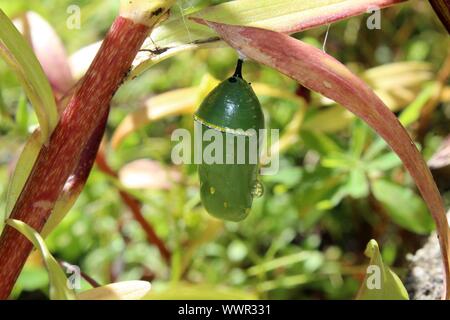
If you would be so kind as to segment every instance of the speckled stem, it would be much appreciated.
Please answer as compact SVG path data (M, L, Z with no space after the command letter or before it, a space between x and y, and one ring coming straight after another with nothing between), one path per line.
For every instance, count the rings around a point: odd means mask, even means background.
M41 231L51 212L69 176L79 166L82 155L96 129L103 124L103 120L108 112L111 99L126 75L136 54L150 31L149 27L126 18L118 17L111 27L97 55L78 88L72 97L50 139L47 145L42 148L31 173L11 214L11 218L21 220L36 230ZM0 238L0 299L7 299L16 280L32 248L32 244L23 236L13 228L6 226Z

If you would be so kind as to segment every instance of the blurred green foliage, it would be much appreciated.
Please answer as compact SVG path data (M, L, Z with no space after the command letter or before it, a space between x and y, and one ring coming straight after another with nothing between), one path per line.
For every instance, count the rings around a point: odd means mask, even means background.
M225 286L254 293L260 298L281 299L324 299L353 298L365 273L364 249L370 239L375 238L380 245L384 262L394 267L403 276L406 266L405 255L418 248L423 235L429 234L433 228L431 217L399 160L373 132L359 120L352 119L340 129L326 132L309 128L297 131L298 142L289 146L280 156L280 170L277 175L263 177L265 195L256 201L249 217L241 223L220 223L207 216L199 201L198 180L194 166L181 166L182 180L167 190L144 189L131 191L143 202L143 214L172 252L171 267L165 263L155 246L148 243L141 227L133 218L119 196L117 184L95 167L82 194L68 215L46 241L56 258L81 266L81 270L103 284L124 280L143 279L152 281L155 290L182 281L215 286ZM410 1L405 4L382 11L382 30L367 30L364 15L331 25L325 51L358 72L390 62L423 61L431 64L434 75L438 72L448 54L448 36L425 1ZM199 85L203 76L208 73L221 80L232 74L236 58L234 50L224 48L183 53L156 65L137 79L122 86L114 98L106 135L109 139L125 115L140 107L144 98L173 89ZM118 10L118 1L12 1L0 0L0 6L11 18L28 9L38 12L54 27L70 54L103 37ZM4 62L0 61L0 210L4 210L4 201L12 166L28 136L38 122L18 82ZM107 149L107 157L110 165L117 170L131 161L142 158L152 159L170 167L171 131L178 127L193 128L191 115L169 117L153 123L127 137L117 150ZM30 259L16 284L15 297L44 296L38 292L47 292L48 281L43 264ZM283 99L261 96L261 101L271 128L280 128L282 136L298 107L294 102ZM450 105L446 102L439 105L432 117L432 124L421 146L425 156L429 157L449 130ZM262 83L295 93L298 87L295 82L273 70L247 61L244 71L247 81ZM305 121L334 106L313 92L305 116ZM80 5L82 14L81 29L70 30L66 27L67 7L72 4ZM294 35L321 48L327 26ZM223 1L178 1L175 13L190 11ZM328 117L326 121L339 122L340 118ZM416 98L426 83L414 92Z

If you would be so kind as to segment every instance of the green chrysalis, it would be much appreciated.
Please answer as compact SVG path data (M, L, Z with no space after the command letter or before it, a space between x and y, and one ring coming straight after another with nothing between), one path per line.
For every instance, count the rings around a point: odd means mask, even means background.
M201 124L202 132L213 129L220 139L223 152L221 156L222 162L209 164L202 161L198 168L200 183L201 200L205 208L211 215L225 220L240 221L247 217L251 209L253 198L262 194L262 186L258 180L259 162L259 141L263 138L259 130L264 128L264 116L258 99L250 85L242 77L242 60L238 60L236 70L233 76L222 82L210 92L194 115L194 119ZM202 152L210 145L202 141ZM235 145L229 145L232 140ZM217 142L215 138L211 143Z

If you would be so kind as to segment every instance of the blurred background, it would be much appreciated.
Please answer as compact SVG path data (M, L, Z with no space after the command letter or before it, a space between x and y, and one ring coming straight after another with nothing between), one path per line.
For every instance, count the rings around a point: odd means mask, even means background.
M204 90L214 79L223 80L232 74L237 56L233 49L217 48L183 53L157 64L135 80L125 83L115 95L102 149L103 165L96 164L83 191L72 209L47 239L47 245L57 259L79 266L83 272L102 284L126 280L141 279L151 281L154 289L165 293L167 298L177 298L178 287L190 286L192 295L210 290L225 290L233 297L253 297L273 299L354 299L369 260L363 254L369 239L378 240L384 262L388 264L403 278L407 272L407 254L416 251L434 228L433 222L411 179L396 156L372 130L341 107L273 70L249 61L244 64L244 76L254 87L262 104L269 128L280 129L279 174L261 177L266 190L262 197L255 200L251 214L241 223L222 222L209 216L200 203L198 178L195 165L174 166L171 161L171 132L177 128L193 129L192 111L199 103L198 96L189 93ZM404 4L383 10L381 14L381 30L366 28L367 14L330 25L325 46L326 52L345 64L368 83L407 127L427 160L433 156L449 132L450 110L450 88L447 81L450 66L448 34L426 1L409 1ZM0 7L11 19L20 17L25 11L34 11L50 24L60 38L69 58L84 47L102 39L118 12L119 1L50 1L0 0ZM4 211L9 178L25 142L37 124L36 117L18 81L4 62L0 60L0 211ZM32 254L14 288L14 299L48 298L48 275L38 255ZM180 107L179 112L158 116L126 131L118 130L126 117L145 108L163 110L174 104ZM179 0L174 9L175 16L226 1L210 0ZM328 27L322 26L293 36L322 49ZM66 23L70 4L81 7L81 29L69 29ZM448 204L446 170L435 170L436 178ZM124 199L120 192L132 196L139 214ZM151 240L143 225L154 228L158 241ZM181 88L192 88L179 95ZM83 289L91 285L83 280Z

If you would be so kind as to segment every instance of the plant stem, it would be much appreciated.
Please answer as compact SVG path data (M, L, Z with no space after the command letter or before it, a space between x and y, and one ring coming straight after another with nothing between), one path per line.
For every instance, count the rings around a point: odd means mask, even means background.
M108 110L111 99L126 75L136 54L150 31L150 27L119 16L112 25L96 57L63 113L59 122L46 145L42 147L31 173L11 214L10 218L21 220L40 232L48 218L69 176L79 164L79 160L88 141ZM32 244L23 236L11 227L6 226L0 238L0 299L7 298L32 248Z
M122 190L119 190L119 194L124 202L129 208L135 220L140 224L144 231L146 235L148 242L155 245L158 249L162 257L163 257L167 264L170 264L171 258L171 253L164 243L159 237L155 231L152 225L146 220L141 211L141 205L139 201L134 197L128 193ZM107 162L103 153L99 152L97 155L96 163L100 170L109 175L116 178L118 177L117 173L110 167Z
M446 29L449 34L450 32L450 1L448 0L429 0L430 3L433 8L433 9L440 20Z

